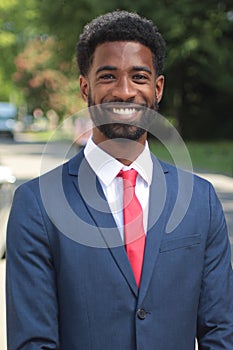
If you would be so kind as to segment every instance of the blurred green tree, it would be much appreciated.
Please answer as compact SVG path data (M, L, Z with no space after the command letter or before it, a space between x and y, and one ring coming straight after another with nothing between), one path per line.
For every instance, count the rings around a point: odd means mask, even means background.
M175 118L182 135L187 139L226 138L233 138L233 126L230 112L232 108L233 90L233 62L231 58L233 49L233 3L229 1L218 1L208 0L204 2L191 2L187 0L179 0L178 2L166 1L166 7L154 14L154 20L158 19L160 29L164 33L168 46L168 52L166 70L166 87L163 107L166 115L170 115Z
M67 74L68 66L65 62L58 61L56 55L59 44L54 37L38 37L28 41L24 51L19 54L15 60L16 68L16 72L13 77L17 86L21 88L26 99L29 113L32 114L35 108L41 108L45 113L50 110L55 110L61 120L65 116L75 113L80 107L80 101L81 99L78 94L79 86L78 76L69 77L71 73Z
M109 0L100 2L96 0L59 0L55 2L51 0L36 0L38 8L41 14L40 18L47 26L48 32L56 35L61 42L61 50L58 54L60 58L69 61L75 51L75 44L84 24L100 13L117 9L123 9L135 11L153 20L158 26L167 41L168 50L166 68L166 86L164 98L161 107L161 112L173 120L183 136L190 139L201 138L229 138L233 136L233 125L231 114L233 95L233 62L232 58L233 46L233 5L232 0L208 0L204 1L176 0L158 0L154 2L147 0L137 0L133 2L128 0Z
M34 24L36 16L38 15L34 7L34 0L25 0L23 4L16 0L1 0L0 5L0 63L1 61L0 70L0 100L17 99L17 90L12 79L12 74L15 70L14 59L17 53L21 50L28 39L37 33L37 30Z
M188 139L227 138L233 138L233 120L231 115L233 96L233 62L232 58L233 46L233 5L232 0L208 0L195 2L188 0L157 0L153 3L149 0L122 0L78 0L25 0L24 5L18 4L17 0L2 0L4 4L0 6L1 22L4 28L3 35L9 35L8 44L3 56L4 64L0 71L0 79L6 79L8 86L12 86L9 76L13 69L13 57L17 51L28 38L41 34L41 38L52 35L56 40L56 47L50 67L54 72L66 63L66 70L61 71L70 82L78 74L73 65L76 43L84 25L94 17L107 11L122 9L133 11L152 19L157 25L167 41L167 59L165 72L166 82L166 88L160 111L175 123L184 138ZM13 29L6 19L7 14L12 14ZM0 51L3 46L0 36Z

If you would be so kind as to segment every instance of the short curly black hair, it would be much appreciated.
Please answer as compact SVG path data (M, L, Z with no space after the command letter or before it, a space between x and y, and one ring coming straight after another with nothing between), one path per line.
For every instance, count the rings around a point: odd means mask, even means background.
M136 13L132 13L130 12L117 10L112 12L107 13L96 18L85 26L83 32L80 36L77 46L77 61L80 74L86 77L88 73L93 60L94 51L98 45L106 42L121 41L131 41L138 42L146 46L151 50L153 58L154 67L157 74L158 75L162 74L164 64L166 48L165 42L157 27L153 23L152 21L142 17Z

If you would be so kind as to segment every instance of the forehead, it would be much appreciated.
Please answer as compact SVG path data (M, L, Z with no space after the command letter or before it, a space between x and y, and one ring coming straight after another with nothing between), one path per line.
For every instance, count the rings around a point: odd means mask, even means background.
M118 41L112 42L106 42L98 45L95 50L93 58L92 68L97 68L101 66L110 65L120 69L130 69L130 67L139 66L143 66L147 67L153 71L153 59L151 50L147 47L140 43L136 42Z

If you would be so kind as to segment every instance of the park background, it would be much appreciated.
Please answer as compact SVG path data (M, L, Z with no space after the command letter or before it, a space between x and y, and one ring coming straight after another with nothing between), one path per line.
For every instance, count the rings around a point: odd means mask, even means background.
M0 0L0 101L9 101L17 105L19 113L18 118L23 125L23 131L34 134L35 139L46 141L50 136L52 129L78 111L85 107L79 95L79 83L75 57L76 43L84 25L95 16L117 9L134 11L152 20L158 27L167 42L167 56L164 74L166 83L164 95L159 112L168 119L177 129L186 143L191 156L194 168L199 171L208 171L233 176L233 119L232 115L233 99L233 0L218 1L214 0L197 1L185 0L133 0L55 0ZM161 158L169 161L169 154L161 144L152 142L152 150ZM57 133L58 137L64 138L64 134Z
M233 0L227 0L115 0L0 0L0 101L11 102L17 105L20 137L14 141L0 141L0 162L11 167L17 179L17 185L35 176L40 169L40 163L44 145L52 137L56 153L63 147L62 143L69 135L61 129L57 128L57 124L67 125L65 120L70 120L70 116L85 107L80 98L79 91L78 72L75 60L76 43L84 25L95 16L117 9L135 11L155 22L167 42L167 56L165 70L165 93L159 111L177 128L185 142L190 153L194 169L204 175L214 184L224 208L227 220L231 245L233 253L233 217L232 212L233 204L233 113ZM0 350L6 350L5 289L5 258L0 263ZM161 158L170 161L170 153L156 140L152 140L151 146L154 153ZM47 163L51 166L61 158L56 154L43 154L48 157Z

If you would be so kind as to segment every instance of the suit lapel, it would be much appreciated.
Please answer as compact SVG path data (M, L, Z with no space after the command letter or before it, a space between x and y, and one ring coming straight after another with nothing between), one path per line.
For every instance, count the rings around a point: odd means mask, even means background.
M73 181L76 189L83 198L83 202L98 231L97 235L101 234L103 244L102 244L101 248L108 248L112 256L136 297L138 293L138 289L134 277L122 240L109 206L104 195L102 188L95 174L83 156L79 163L77 172L77 162L75 167L74 162L72 159L69 169L70 174L74 175L74 172L79 175L74 177Z
M164 208L167 196L167 187L165 175L167 171L163 169L160 162L152 155L153 165L153 176L150 190L149 209L148 222L148 226L144 259L143 268L140 286L139 297L138 301L140 304L143 300L149 287L150 282L159 252L160 245L166 223L166 216Z
M69 175L76 175L73 180L75 187L83 199L83 202L98 231L97 235L102 236L102 246L109 250L115 262L124 276L134 294L139 298L138 303L142 302L147 292L159 252L160 245L163 234L165 230L167 217L167 211L165 204L167 197L167 187L166 174L168 171L162 167L161 163L152 154L153 166L153 176L150 191L148 226L142 275L139 292L138 290L130 264L118 230L114 219L112 215L101 186L95 174L84 157L79 155L70 160L69 169Z

